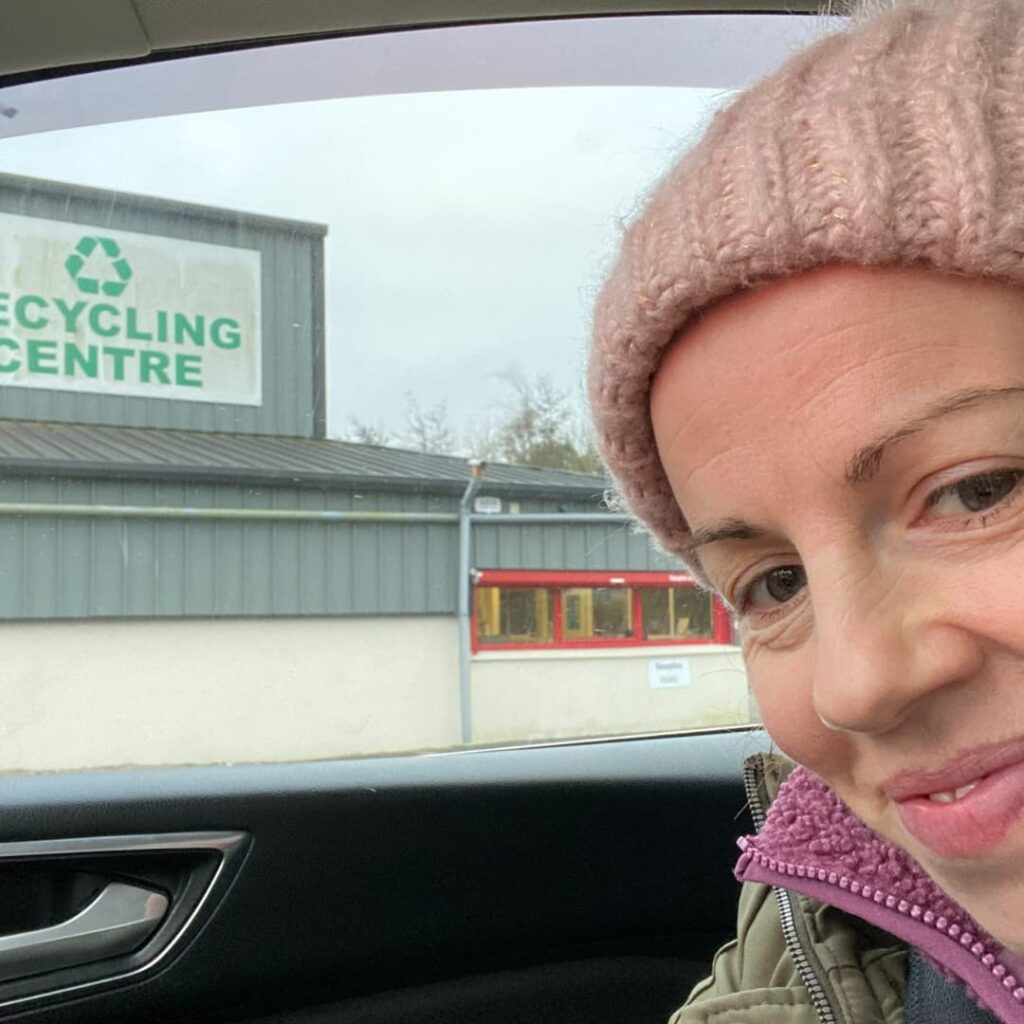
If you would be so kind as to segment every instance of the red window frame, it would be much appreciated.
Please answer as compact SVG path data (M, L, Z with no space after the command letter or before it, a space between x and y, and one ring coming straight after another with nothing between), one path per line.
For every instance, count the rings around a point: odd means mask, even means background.
M473 571L473 588L486 587L548 589L552 594L553 639L549 642L515 643L479 643L475 596L471 603L471 647L473 652L498 651L721 645L735 643L731 617L725 605L717 595L712 595L712 637L667 640L662 638L643 639L643 614L641 589L697 587L697 582L690 574L678 572L633 571L629 572L477 569ZM596 639L565 639L563 635L563 591L571 588L619 588L632 590L632 612L634 636Z

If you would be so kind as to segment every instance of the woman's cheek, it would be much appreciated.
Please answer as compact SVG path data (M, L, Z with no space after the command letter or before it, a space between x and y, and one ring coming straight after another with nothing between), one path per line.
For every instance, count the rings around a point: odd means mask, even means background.
M749 679L766 731L781 751L793 760L809 768L828 783L835 785L847 777L849 769L849 745L844 735L826 727L815 711L813 693L813 667L796 653L787 656L745 645L744 653Z

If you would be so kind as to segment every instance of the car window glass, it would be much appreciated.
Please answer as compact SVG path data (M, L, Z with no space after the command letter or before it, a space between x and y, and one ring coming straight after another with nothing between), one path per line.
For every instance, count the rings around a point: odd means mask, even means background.
M769 68L821 24L802 18L689 16L498 26L293 44L28 83L0 91L0 625L7 655L0 681L4 770L310 759L745 725L755 719L728 611L605 505L605 478L588 433L581 385L590 307L622 228L642 197L737 86Z

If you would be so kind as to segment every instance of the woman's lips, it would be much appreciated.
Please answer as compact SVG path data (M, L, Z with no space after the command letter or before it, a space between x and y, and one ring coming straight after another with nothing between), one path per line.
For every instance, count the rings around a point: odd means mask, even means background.
M968 858L982 855L998 844L1024 812L1024 741L967 755L945 771L914 776L901 776L884 788L895 802L903 825L916 840L943 858Z

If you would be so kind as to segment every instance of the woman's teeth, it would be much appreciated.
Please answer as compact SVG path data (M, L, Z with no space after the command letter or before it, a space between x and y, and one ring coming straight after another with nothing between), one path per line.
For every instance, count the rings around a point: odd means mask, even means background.
M950 803L958 801L973 790L983 780L979 779L969 784L955 790L932 793L928 795L928 799L934 802L945 803Z

